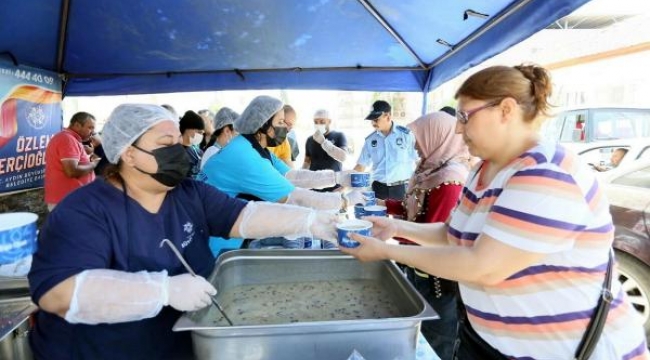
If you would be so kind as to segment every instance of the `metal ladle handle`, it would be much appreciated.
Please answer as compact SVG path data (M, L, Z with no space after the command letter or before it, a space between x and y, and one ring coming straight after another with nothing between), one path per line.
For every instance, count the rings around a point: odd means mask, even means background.
M167 244L185 268L193 277L197 276L196 274L173 243L168 239L163 239L159 245L161 248L165 244ZM231 326L234 325L218 302L214 296L210 295L209 296L212 302L217 308L221 313L222 315Z

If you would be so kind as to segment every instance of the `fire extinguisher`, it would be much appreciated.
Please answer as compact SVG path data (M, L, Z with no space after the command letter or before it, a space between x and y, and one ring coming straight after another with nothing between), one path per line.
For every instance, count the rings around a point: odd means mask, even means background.
M575 128L578 132L579 130L579 138L580 142L584 142L585 140L584 120L585 119L577 119Z

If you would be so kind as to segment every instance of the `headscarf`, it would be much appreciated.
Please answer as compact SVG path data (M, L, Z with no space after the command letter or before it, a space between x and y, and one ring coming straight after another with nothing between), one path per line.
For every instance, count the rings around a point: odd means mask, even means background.
M425 197L428 191L445 183L464 183L468 175L470 166L470 156L469 151L460 134L455 134L456 119L445 112L440 111L424 115L411 123L407 126L414 134L422 159L409 182L404 203L409 221L414 221L423 210Z

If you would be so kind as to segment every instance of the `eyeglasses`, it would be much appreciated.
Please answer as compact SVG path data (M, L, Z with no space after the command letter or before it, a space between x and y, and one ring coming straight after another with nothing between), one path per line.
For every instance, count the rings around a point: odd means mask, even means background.
M456 117L458 122L464 125L468 123L471 116L480 111L484 109L492 107L497 105L501 102L499 101L493 101L481 106L467 111L463 111L457 110L456 113Z

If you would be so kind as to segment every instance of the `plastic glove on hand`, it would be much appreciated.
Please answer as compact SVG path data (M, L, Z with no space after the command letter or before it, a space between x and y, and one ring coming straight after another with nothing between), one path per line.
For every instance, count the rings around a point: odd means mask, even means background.
M313 135L313 138L316 143L321 144L325 141L325 137L324 136L321 132L317 130Z
M364 204L365 206L366 201L365 197L363 195L360 190L352 190L345 195L346 198L348 203L348 207L354 207L354 205L359 204Z
M206 279L200 276L193 276L189 274L176 275L178 276L169 277L168 282L168 305L180 311L194 311L203 308L211 303L210 296L216 295L217 291Z
M343 170L339 172L334 173L336 174L336 183L344 187L351 187L351 181L350 174L357 172L354 170Z
M311 233L314 238L332 241L337 242L337 237L336 224L338 221L338 216L332 212L322 211L316 211L316 214L310 228Z

